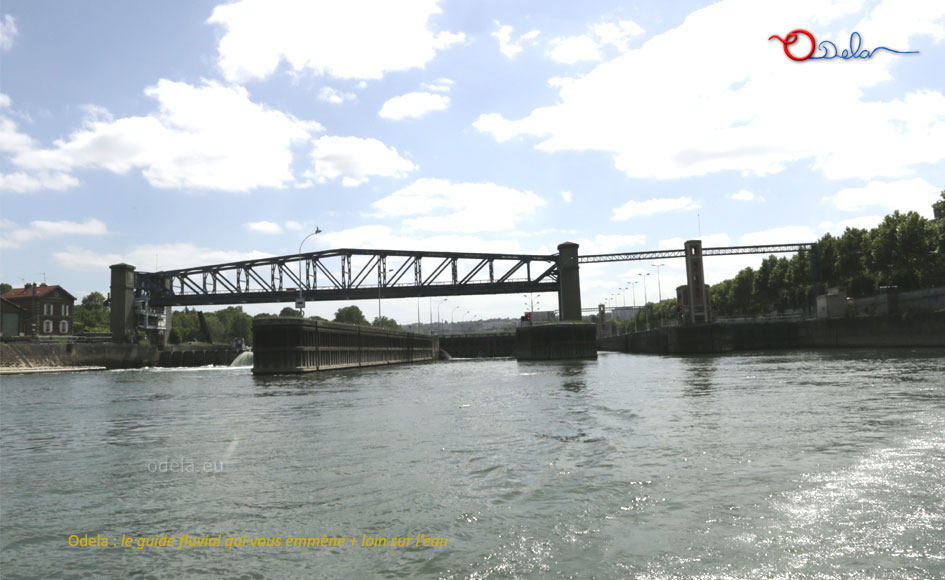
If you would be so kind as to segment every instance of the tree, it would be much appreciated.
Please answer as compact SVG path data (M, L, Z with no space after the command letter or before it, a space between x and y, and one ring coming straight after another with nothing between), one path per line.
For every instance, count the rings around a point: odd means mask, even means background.
M279 312L279 317L290 317L301 318L302 316L301 312L290 307L285 307Z
M379 316L381 317L376 317L372 323L372 326L389 330L402 331L402 327L393 319L383 316Z
M335 322L358 325L367 325L368 322L360 308L354 305L338 309L335 314L334 321Z
M94 291L83 297L81 304L82 306L88 308L104 308L105 300L105 296L99 292Z
M107 332L109 327L109 310L104 306L105 300L105 296L98 292L94 291L84 297L79 305L75 307L73 314L73 323L75 332Z
M941 199L932 204L934 219L939 220L945 219L945 189L941 193Z
M9 291L13 289L12 285L11 285L7 283L0 283L0 294L4 294Z

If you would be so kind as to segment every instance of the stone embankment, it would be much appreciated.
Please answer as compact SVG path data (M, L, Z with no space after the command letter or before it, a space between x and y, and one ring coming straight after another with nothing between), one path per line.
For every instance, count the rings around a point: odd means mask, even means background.
M168 346L163 350L153 346L144 345L109 343L71 343L28 341L0 342L0 370L7 372L35 372L39 370L75 370L93 367L112 369L160 366L165 367L183 367L212 365L223 366L229 365L242 351L225 346L183 345Z
M723 323L665 328L650 331L598 339L598 350L658 354L693 354L775 349L877 347L945 347L945 312L911 313L895 315L786 322L755 322L732 324Z

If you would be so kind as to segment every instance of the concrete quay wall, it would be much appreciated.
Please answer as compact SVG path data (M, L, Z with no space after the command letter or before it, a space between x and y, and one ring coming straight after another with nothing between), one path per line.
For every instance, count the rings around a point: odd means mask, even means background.
M179 345L165 347L163 350L151 345L108 343L76 343L17 341L0 343L0 367L9 368L71 367L105 367L109 369L139 368L156 366L167 367L184 367L214 365L221 366L229 365L241 351L223 346Z
M661 354L692 354L775 349L853 347L945 347L945 312L932 313L897 315L788 322L762 322L731 324L713 324L664 328L642 333L629 334L599 339L596 344L600 350L626 352Z
M515 333L476 334L441 336L439 340L440 348L454 358L481 358L510 357L515 354Z
M579 359L597 359L597 349L595 340L596 332L596 325L587 323L560 323L521 327L516 329L515 342L515 357L519 360L556 360Z
M366 326L358 326L300 319L260 319L254 321L253 374L272 374L299 373L403 363L436 361L439 353L439 337L384 330Z

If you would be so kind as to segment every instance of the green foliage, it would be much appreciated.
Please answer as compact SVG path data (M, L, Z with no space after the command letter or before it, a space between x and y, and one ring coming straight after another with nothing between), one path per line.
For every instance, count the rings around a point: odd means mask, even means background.
M381 317L376 317L372 323L372 326L389 330L399 331L403 330L401 326L393 319L383 316L379 316Z
M349 324L359 325L363 324L367 326L368 322L360 308L354 305L338 309L335 314L334 322Z
M712 303L717 315L749 315L765 312L812 307L814 295L824 293L828 287L842 287L853 297L874 294L883 286L895 286L902 291L945 285L945 191L941 199L932 205L937 219L929 220L914 212L901 214L896 210L872 230L848 228L839 238L826 234L817 242L811 252L801 252L790 258L770 256L763 261L757 271L747 268L738 273L735 278L717 283L711 288Z
M933 203L933 214L935 220L940 220L945 219L945 190L943 190L940 195L941 199Z
M7 283L0 283L0 294L3 294L13 289L13 286Z
M79 333L84 332L108 332L110 325L109 316L109 310L104 306L105 300L105 296L98 292L91 292L82 299L81 304L74 307L73 318L74 331Z
M239 307L229 307L215 312L205 312L204 316L215 343L230 344L234 338L241 338L248 344L252 344L252 318ZM182 311L173 311L169 341L188 342L205 342L196 310L186 308ZM271 315L260 315L256 317L271 317Z
M303 313L290 307L284 307L280 312L278 316L281 317L288 317L301 318Z

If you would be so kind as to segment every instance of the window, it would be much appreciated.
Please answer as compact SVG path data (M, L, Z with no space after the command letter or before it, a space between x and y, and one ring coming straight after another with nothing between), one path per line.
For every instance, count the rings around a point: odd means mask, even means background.
M53 324L51 320L45 320L43 324L43 333L47 334L51 334L53 330Z
M43 314L46 315L53 315L53 308L54 308L53 304L51 304L47 303L43 305Z
M64 303L61 307L61 312L62 316L68 316L69 314L69 305Z
M64 320L62 320L61 322L60 320L59 330L60 334L68 334L68 322Z

